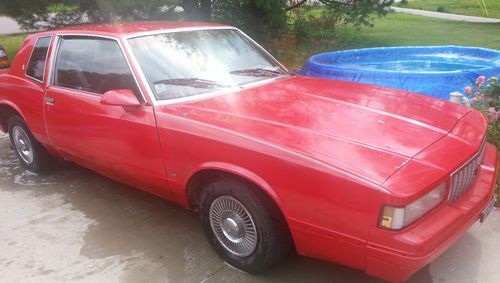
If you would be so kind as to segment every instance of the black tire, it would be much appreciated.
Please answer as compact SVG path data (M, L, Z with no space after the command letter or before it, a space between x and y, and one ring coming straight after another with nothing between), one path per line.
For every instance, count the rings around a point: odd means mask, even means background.
M8 118L8 128L10 140L15 153L19 160L21 164L27 169L35 173L40 173L45 171L49 169L52 165L53 159L50 155L45 149L34 137L22 118L16 115ZM32 158L23 157L21 152L14 140L14 131L20 132L24 132L25 138L30 145L32 150Z
M230 265L245 272L252 273L258 273L264 271L285 258L289 252L292 246L292 242L288 227L281 213L278 208L270 198L260 189L244 181L234 178L228 177L224 177L215 180L206 185L203 190L200 199L200 217L206 235L210 243L217 253ZM223 245L218 237L223 237L225 234L217 236L217 232L215 232L210 217L211 206L220 203L220 199L226 199L235 200L241 204L248 213L253 222L256 233L256 238L253 253L246 255L238 255L229 248ZM218 233L223 233L221 228ZM218 217L219 220L225 217ZM226 242L229 238L226 235ZM244 225L241 227L248 227Z

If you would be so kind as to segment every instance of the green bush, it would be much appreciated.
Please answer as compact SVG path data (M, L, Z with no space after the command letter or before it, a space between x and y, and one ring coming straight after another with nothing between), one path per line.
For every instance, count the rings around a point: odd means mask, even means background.
M211 12L213 21L233 25L238 27L251 36L259 41L267 41L273 38L281 36L287 27L286 0L218 0L212 2Z
M490 143L495 145L500 150L500 85L499 76L491 77L487 79L483 76L477 78L475 85L465 87L464 91L470 100L472 107L482 112L486 116L488 117L487 140ZM500 175L497 179L497 194L500 194ZM496 207L500 207L500 199L497 199Z
M491 77L487 79L482 76L477 78L475 85L465 87L464 90L465 94L469 97L472 107L480 111L489 118L487 138L489 142L500 148L500 85L498 77Z
M309 38L310 32L310 24L306 19L304 16L302 16L297 18L293 21L292 30L292 31L296 38L298 42L304 42Z

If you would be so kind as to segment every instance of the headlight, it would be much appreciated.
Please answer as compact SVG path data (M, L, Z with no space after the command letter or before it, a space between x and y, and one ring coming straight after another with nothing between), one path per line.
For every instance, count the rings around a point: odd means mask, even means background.
M5 51L0 49L0 57L5 57L7 55Z
M444 198L446 187L446 183L441 183L439 186L419 199L404 207L383 206L382 213L380 220L380 226L388 229L397 230L404 228L437 206Z

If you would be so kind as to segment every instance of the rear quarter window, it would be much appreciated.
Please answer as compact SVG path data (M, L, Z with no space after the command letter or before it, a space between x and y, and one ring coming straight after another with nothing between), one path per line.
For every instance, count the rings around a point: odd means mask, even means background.
M26 75L38 81L43 82L45 70L47 55L51 40L51 35L46 37L42 37L38 38L31 55L28 64L26 71Z

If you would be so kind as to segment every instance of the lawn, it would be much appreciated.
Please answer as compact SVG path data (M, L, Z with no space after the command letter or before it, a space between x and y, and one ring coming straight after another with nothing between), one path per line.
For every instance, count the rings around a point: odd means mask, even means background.
M419 9L423 10L432 11L441 11L447 13L461 14L464 15L485 17L500 18L500 0L484 0L489 15L486 15L479 5L477 0L411 0L407 4L397 3L396 2L395 6L407 8ZM482 3L481 0L478 1Z
M27 34L22 33L24 34L6 35L0 35L0 45L2 45L6 51L10 60L12 60L17 52L20 46L24 40L27 35Z
M390 13L385 17L374 20L374 27L366 27L360 28L341 26L336 28L335 35L324 35L320 38L312 38L303 43L293 44L286 42L272 49L274 54L291 68L300 68L303 63L310 55L321 52L358 48L413 45L452 45L475 46L496 49L500 50L500 24L482 23L471 23L450 21L398 13Z

